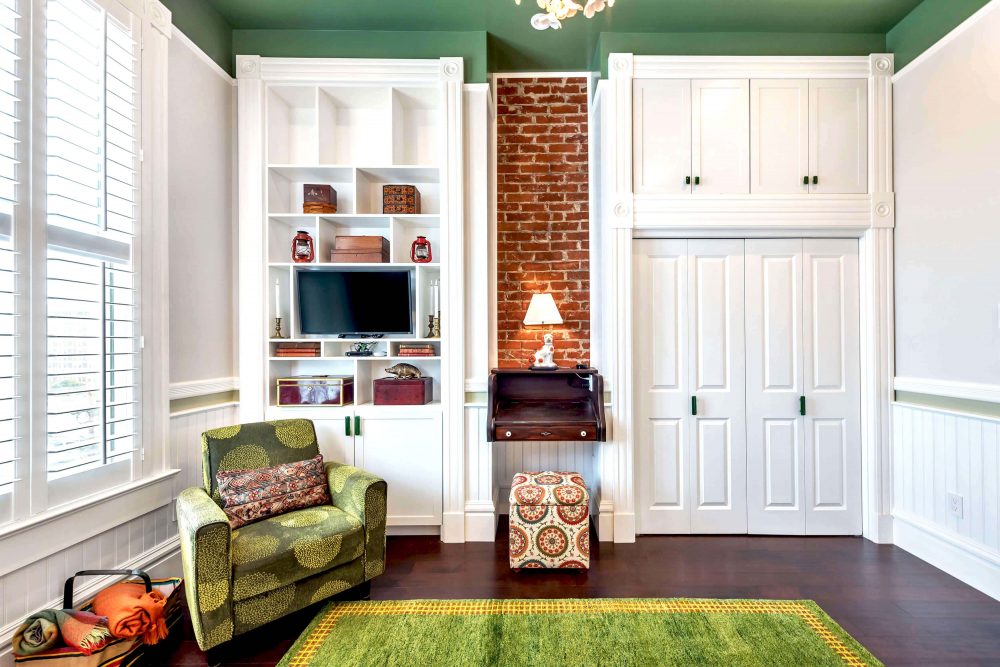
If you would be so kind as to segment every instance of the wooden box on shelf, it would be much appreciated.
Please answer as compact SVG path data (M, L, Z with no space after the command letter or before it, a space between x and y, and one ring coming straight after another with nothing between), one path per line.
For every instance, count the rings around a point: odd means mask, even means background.
M428 377L420 378L381 378L373 381L374 405L421 405L429 403L433 400L433 379Z
M414 185L395 184L383 185L383 214L419 214L421 206L420 193Z
M337 192L331 185L325 184L304 184L303 189L303 214L334 214L338 212L337 201Z
M277 379L277 405L283 407L308 406L341 406L353 404L354 400L354 378L350 376L342 376L323 375L319 376L302 376Z
M387 238L380 236L336 236L334 246L331 252L331 261L337 263L388 263L390 259L390 245Z

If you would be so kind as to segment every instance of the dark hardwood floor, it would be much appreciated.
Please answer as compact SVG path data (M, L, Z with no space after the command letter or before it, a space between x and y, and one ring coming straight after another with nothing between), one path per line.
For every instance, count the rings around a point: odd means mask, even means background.
M887 665L1000 665L1000 603L896 547L876 545L860 538L736 537L726 536L642 537L634 544L596 544L588 574L543 571L512 574L507 563L506 525L502 524L497 543L443 544L434 537L389 537L387 571L372 583L371 599L464 598L653 597L812 599ZM274 665L320 608L320 604L241 637L211 655L223 665ZM188 626L185 636L164 662L179 665L206 665L205 655L199 651Z

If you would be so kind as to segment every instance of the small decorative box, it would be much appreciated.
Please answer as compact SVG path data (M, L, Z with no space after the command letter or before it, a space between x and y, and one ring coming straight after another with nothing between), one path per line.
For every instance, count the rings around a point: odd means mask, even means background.
M334 246L331 252L331 262L338 263L386 263L390 261L389 242L384 236L336 236Z
M374 395L374 405L421 405L429 403L433 400L433 379L428 377L399 379L393 378L381 378L373 381Z
M395 184L383 185L383 214L419 214L421 206L420 194L416 187L412 185Z
M303 187L303 214L332 214L337 213L337 193L330 184L305 184Z
M354 378L350 376L303 376L277 379L277 405L282 407L297 406L341 406L353 404L354 400Z

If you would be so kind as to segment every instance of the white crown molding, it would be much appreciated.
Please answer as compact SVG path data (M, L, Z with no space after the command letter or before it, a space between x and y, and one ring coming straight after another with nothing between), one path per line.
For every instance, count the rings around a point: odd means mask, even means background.
M224 377L220 378L174 383L169 384L169 399L173 400L210 395L233 391L239 389L239 377Z
M955 40L981 20L1000 7L1000 0L992 0L985 5L910 62L899 71L892 76L892 83L896 82L917 68Z
M820 56L816 57L790 56L634 56L630 64L621 59L625 54L611 54L609 74L612 79L618 76L630 76L636 78L822 78L869 78L871 65L869 57Z
M175 27L173 31L173 36L180 42L190 49L195 55L215 73L224 79L229 85L236 86L236 80L224 69L210 57L194 42L181 31Z
M1000 384L986 384L924 378L896 377L893 383L894 390L944 397L1000 403Z
M261 57L257 55L236 55L236 75L237 79L261 79Z
M172 12L158 0L146 0L144 13L151 25L169 39L172 33Z
M564 71L536 71L532 72L495 72L492 76L499 80L504 79L544 79L567 78L589 78L593 76L593 72L587 71L578 71L574 72Z
M464 70L462 58L418 59L306 58L266 58L254 55L236 55L237 79L254 78L286 82L363 83L377 82L402 84L432 81L461 81Z

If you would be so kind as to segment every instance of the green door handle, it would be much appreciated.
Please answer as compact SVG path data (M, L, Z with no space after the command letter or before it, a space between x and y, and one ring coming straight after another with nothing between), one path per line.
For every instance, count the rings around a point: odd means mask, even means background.
M694 181L695 185L700 185L700 176L695 176Z
M690 185L691 183L691 178L690 176L686 176L685 179L685 185Z
M361 436L361 425L360 416L354 416L354 426L355 436Z
M691 413L693 416L697 416L698 412L697 411L697 397L692 395L691 400Z
M803 176L803 183L804 185L808 185L809 183L809 177L807 176Z
M799 403L799 411L801 416L806 416L806 396L800 396Z
M351 416L344 416L345 432L345 436L351 436L351 427L350 422Z
M813 176L812 179L812 183L813 185L817 185L818 183L818 176Z

